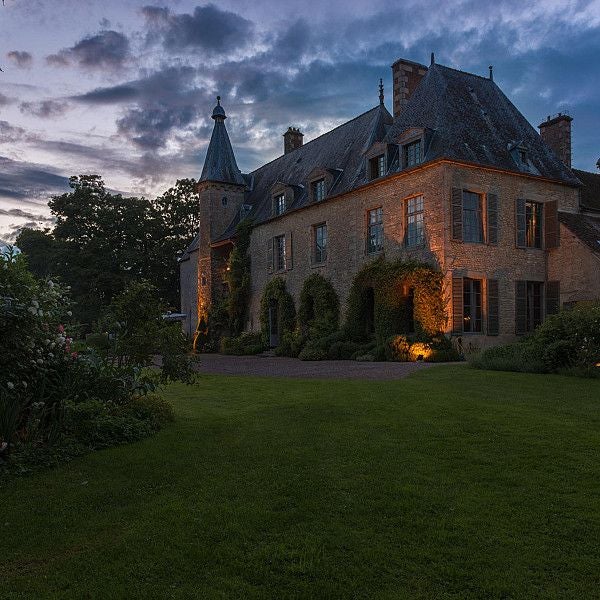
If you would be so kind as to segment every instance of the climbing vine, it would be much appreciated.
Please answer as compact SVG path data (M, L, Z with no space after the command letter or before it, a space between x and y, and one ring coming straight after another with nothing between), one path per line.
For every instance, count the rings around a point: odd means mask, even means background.
M374 334L378 343L384 343L392 334L413 332L417 336L430 337L438 335L444 330L446 321L442 282L443 278L442 273L426 264L417 262L388 261L378 259L366 265L355 277L349 293L345 329L349 338L359 340Z
M280 340L282 340L294 330L296 317L296 312L293 299L289 292L287 291L284 278L277 277L270 280L264 290L261 300L260 316L262 337L265 344L269 343L269 309L272 307L276 308L279 333Z
M335 332L339 325L339 300L337 294L330 281L322 276L316 273L309 276L304 282L300 297L300 303L298 313L298 326L301 333L305 338L314 338Z
M230 334L237 337L244 331L247 320L250 294L251 270L249 250L252 227L251 221L247 219L241 222L237 228L236 244L229 257L226 278L229 289L226 306L228 315Z

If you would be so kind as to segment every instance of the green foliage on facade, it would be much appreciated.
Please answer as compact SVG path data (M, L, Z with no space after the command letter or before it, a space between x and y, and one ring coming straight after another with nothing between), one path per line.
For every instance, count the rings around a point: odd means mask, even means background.
M339 300L337 294L330 281L319 274L314 273L305 280L301 291L298 315L298 326L301 333L305 338L313 338L335 332L339 326Z
M383 344L392 334L413 332L418 336L426 338L439 335L444 331L446 321L441 272L424 263L395 261L389 262L383 259L377 259L364 267L355 277L351 286L348 300L345 329L349 338L359 340L374 334L378 344Z
M294 331L296 322L296 312L294 302L291 294L287 291L284 278L277 277L270 280L264 290L261 300L261 308L260 312L261 330L265 346L269 341L269 314L270 308L276 310L279 335L281 343L278 347L278 353L282 354L286 354L290 351L285 343L287 337Z
M251 221L245 220L238 225L237 230L236 244L229 257L226 279L229 289L227 300L227 310L229 318L229 329L232 336L239 336L244 330L247 319L250 294L251 270L251 260L248 252L250 244L252 225Z

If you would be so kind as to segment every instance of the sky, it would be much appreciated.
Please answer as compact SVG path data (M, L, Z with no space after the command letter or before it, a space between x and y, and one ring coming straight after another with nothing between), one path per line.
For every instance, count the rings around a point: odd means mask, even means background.
M51 196L68 190L68 176L84 173L101 174L108 188L130 195L156 196L183 177L199 177L213 124L210 116L218 94L228 115L226 123L241 171L247 172L283 153L282 133L291 125L302 128L305 142L377 105L379 77L384 79L387 109L392 110L391 64L400 57L427 64L432 51L438 63L487 76L489 64L494 66L494 80L534 126L561 110L573 116L573 165L592 172L600 155L600 0L494 0L393 0L302 0L224 0L207 4L185 0L5 0L0 9L0 238L11 240L22 226L49 227L52 223L47 201Z

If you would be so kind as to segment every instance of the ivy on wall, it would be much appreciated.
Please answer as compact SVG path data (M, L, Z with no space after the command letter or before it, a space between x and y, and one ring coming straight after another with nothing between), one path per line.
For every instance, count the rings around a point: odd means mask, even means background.
M319 274L314 273L305 280L300 295L300 303L298 313L298 325L301 335L308 339L336 332L339 326L339 300L337 294L330 281Z
M261 299L260 316L262 337L265 344L269 343L269 309L274 306L277 311L277 315L279 335L280 340L291 334L295 328L296 312L293 298L287 290L284 279L280 277L275 277L269 281L265 288Z
M444 330L446 322L445 306L443 296L443 277L441 272L424 263L395 261L389 262L381 258L368 264L355 276L349 293L345 329L349 338L359 341L374 333L378 343L384 343L392 334L413 332L418 336L430 337L438 335Z
M251 268L249 250L252 227L252 222L247 219L240 222L237 228L236 244L229 257L226 275L229 291L226 302L229 324L230 335L237 336L244 331L248 316L248 310L250 295L250 266Z

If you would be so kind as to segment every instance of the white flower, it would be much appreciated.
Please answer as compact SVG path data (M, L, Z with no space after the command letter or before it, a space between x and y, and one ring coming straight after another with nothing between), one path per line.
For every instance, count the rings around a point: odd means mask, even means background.
M22 384L24 388L27 388L27 382L23 381Z
M34 307L32 306L28 308L28 312L33 315L37 315L37 309Z
M39 358L41 359L37 359L37 364L42 365L43 365L44 362L43 359Z
M32 300L31 305L37 309L38 307L39 309L39 304L37 300L33 299L35 300Z
M72 315L72 311L67 311L66 314L69 317L73 316Z
M55 357L54 356L54 354L52 353L48 353L48 357L51 358Z
M53 284L52 280L50 280L48 281L48 285L50 288L54 287L54 282Z
M11 381L7 382L7 387L9 390L13 390L14 389L14 385Z

